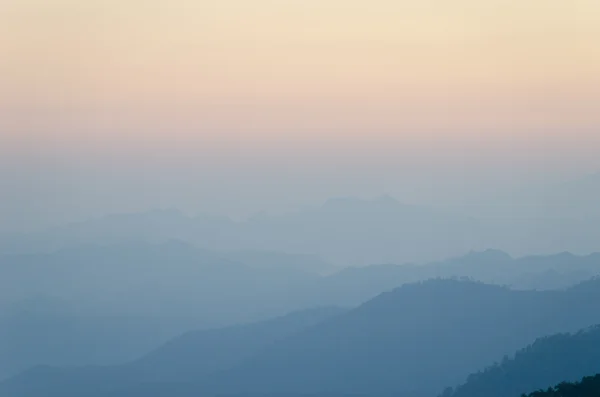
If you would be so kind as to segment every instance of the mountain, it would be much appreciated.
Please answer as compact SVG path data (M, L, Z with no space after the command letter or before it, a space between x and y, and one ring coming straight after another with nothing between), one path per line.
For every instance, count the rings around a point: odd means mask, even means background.
M580 382L562 382L554 387L543 390L539 390L523 396L521 397L595 397L600 395L600 374L597 375L584 377Z
M11 395L57 393L63 396L81 394L92 391L104 393L117 386L123 387L129 384L142 384L146 382L174 382L194 379L214 372L231 368L277 341L282 340L311 326L344 313L344 309L332 307L323 307L293 313L264 321L216 329L188 332L172 340L141 358L120 366L97 366L66 369L46 367L37 367L0 386L1 395ZM37 382L29 381L33 377Z
M533 252L543 254L566 251L582 254L600 251L600 236L597 226L600 215L600 172L563 182L528 185L517 191L493 191L493 198L480 198L462 206L441 203L438 207L403 203L389 196L366 200L351 197L330 199L320 206L309 207L278 215L262 214L238 221L221 216L189 216L175 210L158 210L139 213L114 214L33 233L0 235L0 253L22 253L47 252L82 244L110 245L136 242L163 243L174 239L184 241L205 249L224 251L265 251L319 256L329 263L342 266L381 263L429 262L461 254L468 251L496 247L516 256L524 256Z
M56 365L115 365L136 358L177 335L192 329L201 329L259 320L313 306L314 300L304 292L306 283L313 283L318 276L292 269L256 269L227 259L215 253L198 249L184 243L169 242L162 244L131 243L112 246L79 246L47 254L9 255L0 257L0 353L11 359L0 359L0 380L37 364Z
M490 284L504 285L516 289L536 289L540 290L563 289L594 277L600 275L600 254L581 256L566 253L544 256L530 256L519 258L513 258L503 251L491 250L471 252L464 256L422 265L396 265L388 264L346 268L320 281L327 285L320 299L331 303L342 302L359 304L381 292L390 290L403 284L426 280L432 278L459 278L464 277Z
M389 197L385 196L374 200L362 200L351 198L330 200L321 206L276 216L264 215L237 222L224 217L197 216L190 217L176 211L156 211L134 214L119 214L79 223L67 225L43 232L14 236L6 236L0 240L0 252L15 253L48 252L75 245L90 244L110 245L136 242L161 243L175 239L188 242L204 249L223 251L259 251L317 255L328 262L340 265L416 261L425 261L443 258L473 249L485 248L484 241L480 241L481 232L475 220L426 207L403 204Z
M11 235L5 235L0 241L0 252L11 254L51 252L79 245L114 245L143 242L150 243L162 243L178 239L185 240L187 236L195 232L195 223L193 219L176 210L157 210L138 213L111 214L100 218L55 227L48 230L35 233ZM220 219L206 219L206 224L221 223Z
M532 187L516 192L497 192L498 200L470 205L464 208L452 207L436 207L403 203L388 196L367 200L352 198L336 198L328 200L322 205L278 215L263 214L239 221L217 216L189 216L174 210L113 215L30 234L0 236L0 253L19 253L48 252L75 245L92 244L110 245L136 242L163 243L174 239L184 241L205 249L230 252L237 251L281 252L321 257L325 262L341 266L380 263L432 262L473 250L481 250L494 246L517 256L523 256L535 252L545 254L560 251L568 251L583 254L600 251L600 237L597 226L600 215L596 203L600 198L600 174L564 183Z
M272 294L279 294L296 285L313 280L319 276L293 269L257 269L229 259L220 253L199 249L183 242L171 241L162 244L133 243L108 246L84 245L45 254L11 255L0 257L0 302L13 302L40 295L72 300L80 312L89 312L125 315L140 315L164 313L174 317L195 312L207 317L206 325L242 321L244 312L251 321L253 316L272 315L276 310L289 311L289 307L281 301L272 302ZM252 305L258 305L259 301L267 308L264 314L252 311ZM213 313L209 318L208 311Z
M212 328L261 320L298 310L319 306L355 307L380 294L402 285L437 277L450 278L466 277L519 289L560 289L600 274L600 255L577 256L566 253L543 257L512 258L502 251L488 250L425 265L376 265L345 269L327 276L303 271L303 259L319 264L318 259L272 253L242 252L231 253L202 250L182 242L171 241L163 244L133 243L110 246L83 245L45 254L11 255L0 256L0 325L4 333L0 345L13 359L0 361L0 380L35 365L115 365L134 359L173 337L190 330Z
M309 392L325 391L378 393L401 392L433 392L447 384L456 384L470 372L468 368L478 368L498 357L509 354L539 336L562 331L571 331L598 323L600 316L597 312L600 304L591 301L600 298L600 281L593 281L586 287L573 288L566 291L515 291L500 287L470 282L437 280L416 284L411 284L381 295L347 314L318 325L269 349L238 368L222 375L222 382L233 391L254 391L273 392L283 390Z
M469 277L483 282L508 286L518 289L559 289L568 287L586 280L600 274L600 254L596 253L587 255L576 255L566 252L548 255L527 256L518 258L512 258L504 252L496 250L488 250L480 252L472 252L463 257L454 258L437 264L432 264L437 276L448 277L458 275Z
M193 312L204 315L204 326L216 326L254 320L318 305L356 305L403 284L434 278L466 277L487 283L505 285L518 289L554 289L565 288L600 274L600 254L578 256L566 252L554 255L514 258L500 250L472 251L466 255L422 265L407 264L401 265L387 264L345 268L331 273L332 267L313 256L250 251L220 252L204 250L177 240L161 244L133 243L107 246L83 245L44 254L0 255L0 315L6 305L38 297L44 297L71 302L72 313L89 313L90 309L96 313L112 315L154 315L165 312L170 316L186 316ZM214 312L215 303L222 309ZM210 316L204 314L204 310L213 312Z
M592 328L571 334L559 334L538 339L532 344L516 353L510 360L507 356L501 363L496 363L482 371L470 375L466 383L460 386L452 393L447 390L446 395L454 397L477 397L481 396L496 397L505 397L516 396L541 389L545 390L550 385L565 381L571 382L579 379L588 374L600 373L600 325ZM596 390L600 391L600 385L596 384ZM558 394L566 397L566 394Z
M294 271L298 272L325 275L334 273L340 269L330 264L316 255L302 254L289 254L273 251L258 251L247 250L243 251L224 251L218 252L222 257L235 262L242 263L252 268L259 269L277 271Z
M15 310L10 313L0 315L0 379L13 376L35 365L74 366L89 364L114 365L136 358L181 332L183 320L162 317L140 316L78 315L67 313L44 313Z
M519 349L541 336L574 331L600 323L600 280L594 280L563 291L520 291L468 281L433 280L407 285L381 295L350 311L337 315L297 333L277 340L228 369L209 373L204 377L196 375L194 368L185 370L190 359L184 352L169 358L169 365L175 367L181 378L126 386L115 384L111 397L213 395L247 393L353 393L373 395L399 394L432 395L446 386L463 382L469 373ZM10 397L64 395L59 384L69 384L62 376L82 382L78 396L87 396L82 390L96 390L86 386L78 372L62 371L59 379L51 373L38 371L25 374L4 384L0 390L0 394ZM46 394L25 393L18 387L42 388Z
M230 368L251 357L270 345L312 326L341 314L347 310L335 307L323 307L293 313L266 321L211 330L189 332L173 340L140 359L130 364L130 368L143 375L146 381L169 381L188 380L201 375Z

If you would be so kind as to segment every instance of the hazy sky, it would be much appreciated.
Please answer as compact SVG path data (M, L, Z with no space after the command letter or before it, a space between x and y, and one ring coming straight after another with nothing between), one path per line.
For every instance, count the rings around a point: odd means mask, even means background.
M514 186L530 180L559 179L600 170L600 3L596 0L212 0L1 0L0 7L0 174L3 197L0 216L5 229L113 212L166 206L244 215L254 211L317 202L331 195L372 195L390 193L410 201L432 202L455 199L498 186Z

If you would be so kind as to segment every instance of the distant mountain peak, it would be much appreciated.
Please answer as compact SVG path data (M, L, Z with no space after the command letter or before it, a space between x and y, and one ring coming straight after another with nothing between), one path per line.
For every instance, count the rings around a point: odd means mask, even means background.
M564 251L554 255L555 258L567 259L571 259L575 257L576 256L572 253L568 251Z
M588 280L584 281L569 288L570 290L581 291L600 291L600 276L595 276Z
M497 261L511 261L513 258L507 253L501 250L493 249L488 249L481 251L471 251L461 259L474 260L484 260L488 261L492 260Z

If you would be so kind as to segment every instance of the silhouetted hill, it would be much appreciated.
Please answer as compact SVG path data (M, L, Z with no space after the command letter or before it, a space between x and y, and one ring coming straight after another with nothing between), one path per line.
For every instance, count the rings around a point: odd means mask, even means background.
M347 310L335 307L325 307L314 309L306 310L269 320L245 325L232 326L227 328L189 332L169 342L142 358L132 363L129 367L142 374L146 381L168 381L189 380L201 375L230 368L257 353L271 344L342 313Z
M524 349L520 350L511 359L507 358L477 373L470 375L466 383L458 387L451 397L512 397L542 389L546 390L548 386L564 381L574 381L580 379L588 374L600 373L600 327L596 327L571 334L559 334L539 339ZM586 394L574 394L574 396L586 397ZM596 390L600 392L600 384L596 384ZM567 397L567 394L557 394L557 396ZM534 393L532 396L545 396ZM555 396L551 392L547 396ZM600 394L590 394L595 397ZM447 390L446 395L450 395Z
M240 317L227 315L229 310L237 310L240 314L248 310L242 303L249 298L259 298L266 302L271 299L261 295L284 291L294 285L314 279L318 276L292 269L283 270L256 269L239 262L233 261L218 253L199 249L182 242L172 241L161 244L133 243L108 246L85 245L66 249L49 254L14 255L0 257L0 298L5 302L16 301L42 295L76 300L81 304L88 303L95 304L95 312L103 312L108 306L112 315L118 307L120 314L142 314L166 312L174 316L188 313L192 310L202 314L203 307L214 312L213 318L207 325L214 325L221 321L241 321ZM225 310L221 305L237 299L242 306L230 307ZM288 306L280 306L283 311L290 311ZM272 302L274 308L281 302ZM90 310L89 304L84 310ZM215 312L217 307L222 310Z
M250 267L258 269L267 269L273 271L292 271L317 274L323 275L332 274L340 269L328 263L316 255L300 254L289 254L272 251L250 251L230 251L218 252L222 257L236 262L242 263Z
M148 393L148 387L142 384L115 390L111 395L129 397L156 395L161 388L171 396L285 392L300 393L360 393L374 395L394 393L434 394L448 385L459 384L472 372L505 355L510 354L541 336L574 331L600 323L600 281L595 280L578 287L563 291L516 291L501 287L465 281L433 280L421 283L407 285L383 294L353 310L326 320L296 334L275 342L228 370L212 373L203 378L198 376L151 387L154 393ZM35 373L24 375L3 385L15 392L8 397L22 397L26 395L13 387L19 384L34 388L41 382ZM43 376L41 381L46 392L52 391L53 377ZM182 353L182 363L189 362L189 357ZM177 373L185 374L184 363ZM177 358L176 354L170 361L173 367Z
M324 277L303 270L305 262L308 268L331 268L317 258L303 255L255 252L217 252L199 249L183 242L172 241L162 244L133 243L110 246L84 245L46 254L12 255L0 256L0 303L15 302L41 296L77 301L79 305L91 301L95 302L94 312L103 312L102 308L120 308L116 314L160 312L187 314L191 308L197 312L207 299L232 301L237 296L245 299L249 296L271 295L261 301L272 305L284 302L272 302L272 294L285 293L288 305L280 305L280 313L318 305L357 305L383 292L407 283L438 277L464 277L519 289L551 289L564 288L600 274L600 254L578 256L568 253L546 256L531 256L513 259L507 254L499 250L473 251L466 255L424 265L374 265L363 267L350 267ZM232 318L233 322L256 319ZM210 321L206 325L220 325ZM127 305L119 304L126 299ZM268 315L278 314L272 311Z
M489 250L426 265L377 265L347 269L325 276L303 271L303 260L319 262L314 257L296 256L272 253L242 252L231 253L202 250L182 242L172 241L162 244L133 243L110 246L84 245L45 254L11 255L0 256L0 321L6 337L0 341L17 358L0 362L0 379L37 364L58 365L119 364L139 356L170 338L188 330L217 327L264 319L294 311L322 305L353 307L403 284L439 277L448 278L468 277L473 279L522 289L533 288L542 289L563 288L600 273L600 255L576 256L567 253L544 257L512 258L502 251ZM77 344L85 345L87 349L74 349Z
M317 276L291 269L256 269L224 258L218 254L198 249L183 243L171 242L157 245L137 243L108 246L81 246L52 253L0 257L0 350L13 359L0 361L0 379L38 364L56 365L117 364L136 358L169 339L188 330L254 321L317 305L314 299L303 293L306 283L313 283Z
M65 313L30 313L19 311L6 315L0 315L0 379L17 374L35 365L74 366L89 364L118 364L136 358L154 348L186 328L185 323L192 323L191 319L166 318L162 316L115 316L87 314L76 315Z
M598 375L585 377L579 382L562 382L554 387L543 390L538 390L522 397L595 397L600 395L600 374Z
M357 297L364 297L363 301L383 291L390 290L403 284L435 278L459 278L464 277L492 284L503 285L516 289L537 289L542 290L566 288L591 278L600 274L600 254L578 256L566 253L546 256L531 256L513 259L506 253L496 250L487 250L479 252L472 252L464 256L424 265L374 265L363 267L352 267L344 269L326 279L327 289L330 294L346 294L344 298L339 297L321 298L331 303L335 303L337 299L343 299L339 302L362 302L351 300Z
M522 192L497 192L504 197L495 202L485 202L463 208L440 208L402 203L388 196L367 200L352 198L329 199L323 205L278 215L263 214L240 221L218 216L188 216L177 211L153 211L129 214L118 214L55 228L42 232L18 235L5 235L0 238L0 253L46 252L81 244L119 244L136 242L161 243L174 239L185 241L202 248L220 251L261 251L316 255L335 265L363 265L378 263L428 262L462 254L470 250L481 250L494 246L519 257L534 252L546 254L558 251L585 253L600 251L600 237L597 226L600 215L597 204L600 199L600 176L593 175L582 179L539 188L529 187Z
M154 382L170 383L190 381L214 372L231 368L275 342L290 336L327 319L345 313L344 309L332 307L324 307L294 313L265 321L209 330L189 332L174 339L141 358L124 365L116 366L68 368L36 367L0 386L0 395L78 396L88 393L101 395L115 388Z
M402 204L388 196L373 200L345 199L333 199L318 207L276 216L265 215L238 222L224 217L189 217L176 211L154 211L136 214L121 214L69 225L35 234L7 237L0 243L0 252L13 253L49 251L80 244L118 244L136 242L160 243L175 239L182 240L206 249L224 251L270 251L317 255L330 262L340 265L433 260L459 254L468 250L485 248L485 241L478 238L482 235L476 220L425 207Z
M272 348L231 372L223 375L223 381L230 387L237 383L238 391L259 390L267 392L285 390L310 392L323 391L384 393L388 392L435 391L445 385L456 384L470 372L469 368L481 367L496 358L512 352L540 336L562 331L572 331L600 322L599 303L589 301L600 298L600 282L594 282L596 287L582 290L536 292L532 291L513 291L500 287L470 282L439 280L404 286L391 292L383 294L347 314L323 323Z

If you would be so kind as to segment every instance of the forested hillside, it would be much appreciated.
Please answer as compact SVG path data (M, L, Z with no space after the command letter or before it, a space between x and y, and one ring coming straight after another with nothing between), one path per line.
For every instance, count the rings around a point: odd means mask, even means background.
M574 334L559 334L539 339L534 343L516 353L510 360L507 356L502 362L496 363L482 371L471 375L465 384L457 388L452 397L511 397L538 390L563 381L575 381L589 374L600 373L600 325ZM564 396L561 394L552 394L552 396Z
M596 397L600 396L600 373L599 375L584 377L580 382L563 382L553 387L546 390L540 390L527 394L522 395L522 397Z

